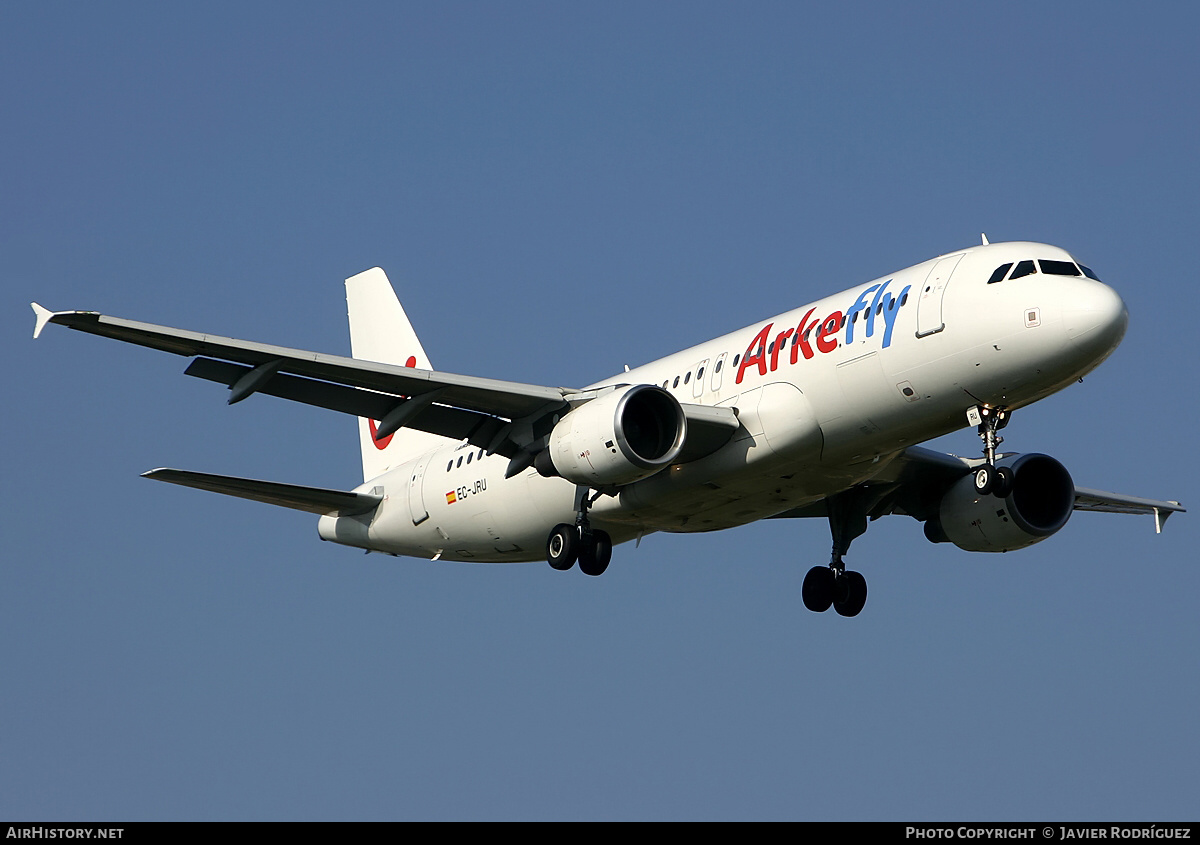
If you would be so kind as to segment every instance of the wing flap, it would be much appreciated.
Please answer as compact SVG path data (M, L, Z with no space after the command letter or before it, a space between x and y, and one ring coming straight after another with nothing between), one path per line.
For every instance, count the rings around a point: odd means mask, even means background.
M373 420L380 421L410 400L404 397L285 374L277 374L256 390L260 393ZM481 448L487 448L507 422L494 416L460 408L432 404L404 421L404 427L436 434L458 440L465 440ZM206 358L196 358L184 373L232 387L253 371L252 367ZM505 439L494 451L511 458L518 448Z
M330 514L341 516L360 514L374 509L383 499L378 495L296 485L166 468L160 468L143 473L143 477L175 484L323 515Z

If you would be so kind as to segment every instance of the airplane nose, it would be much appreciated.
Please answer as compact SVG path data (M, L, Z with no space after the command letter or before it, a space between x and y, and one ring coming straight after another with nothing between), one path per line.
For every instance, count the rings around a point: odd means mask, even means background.
M1092 282L1085 288L1073 292L1063 311L1068 336L1077 347L1086 348L1092 355L1105 356L1115 349L1123 337L1128 324L1128 313L1124 302L1115 290L1100 282Z

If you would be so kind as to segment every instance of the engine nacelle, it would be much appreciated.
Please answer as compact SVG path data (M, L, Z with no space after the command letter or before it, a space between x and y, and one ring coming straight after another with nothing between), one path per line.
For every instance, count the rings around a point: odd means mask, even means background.
M997 467L1009 467L1013 475L1013 488L1006 498L977 494L972 473L964 476L943 497L937 518L926 523L926 537L935 542L948 541L967 551L1003 552L1027 547L1055 533L1065 525L1073 511L1076 490L1067 469L1054 458L1041 454L1023 454L997 461Z
M661 388L649 384L620 387L570 411L552 430L547 449L538 455L535 465L542 475L557 475L575 483L598 488L624 485L650 476L669 466L681 451L686 435L686 417L676 398Z

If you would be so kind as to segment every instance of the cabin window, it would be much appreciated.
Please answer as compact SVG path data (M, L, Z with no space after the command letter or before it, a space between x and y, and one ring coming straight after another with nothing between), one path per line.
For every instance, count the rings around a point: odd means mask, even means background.
M689 383L690 382L691 372L689 371L685 376L683 382L685 385Z
M714 373L720 373L722 369L723 365L723 358L718 358L715 368Z
M469 465L472 461L474 454L473 452L468 454L466 457L466 463Z
M673 381L672 387L674 388L678 388L680 380L680 377L676 376Z

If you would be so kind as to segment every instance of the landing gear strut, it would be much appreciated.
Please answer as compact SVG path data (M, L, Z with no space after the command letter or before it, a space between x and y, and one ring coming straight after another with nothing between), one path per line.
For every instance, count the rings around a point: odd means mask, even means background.
M589 499L587 488L582 488L578 501L578 513L575 525L559 524L552 529L547 540L546 558L551 567L560 571L569 570L578 560L581 571L588 575L599 576L605 572L611 559L612 543L610 536L605 532L591 527L587 514L588 509L601 494L597 493Z
M866 580L859 572L846 570L843 558L853 540L865 532L867 525L867 501L865 491L855 489L830 497L826 501L833 544L831 560L827 566L815 566L806 574L802 588L802 598L806 607L815 612L823 612L832 606L840 616L855 617L864 607L867 596Z
M1008 424L1010 415L1006 407L972 406L967 413L968 420L977 426L977 431L984 444L984 463L974 469L974 488L980 496L991 494L1004 499L1012 492L1013 479L1011 470L1006 467L996 468L996 448L1004 440L997 432Z

